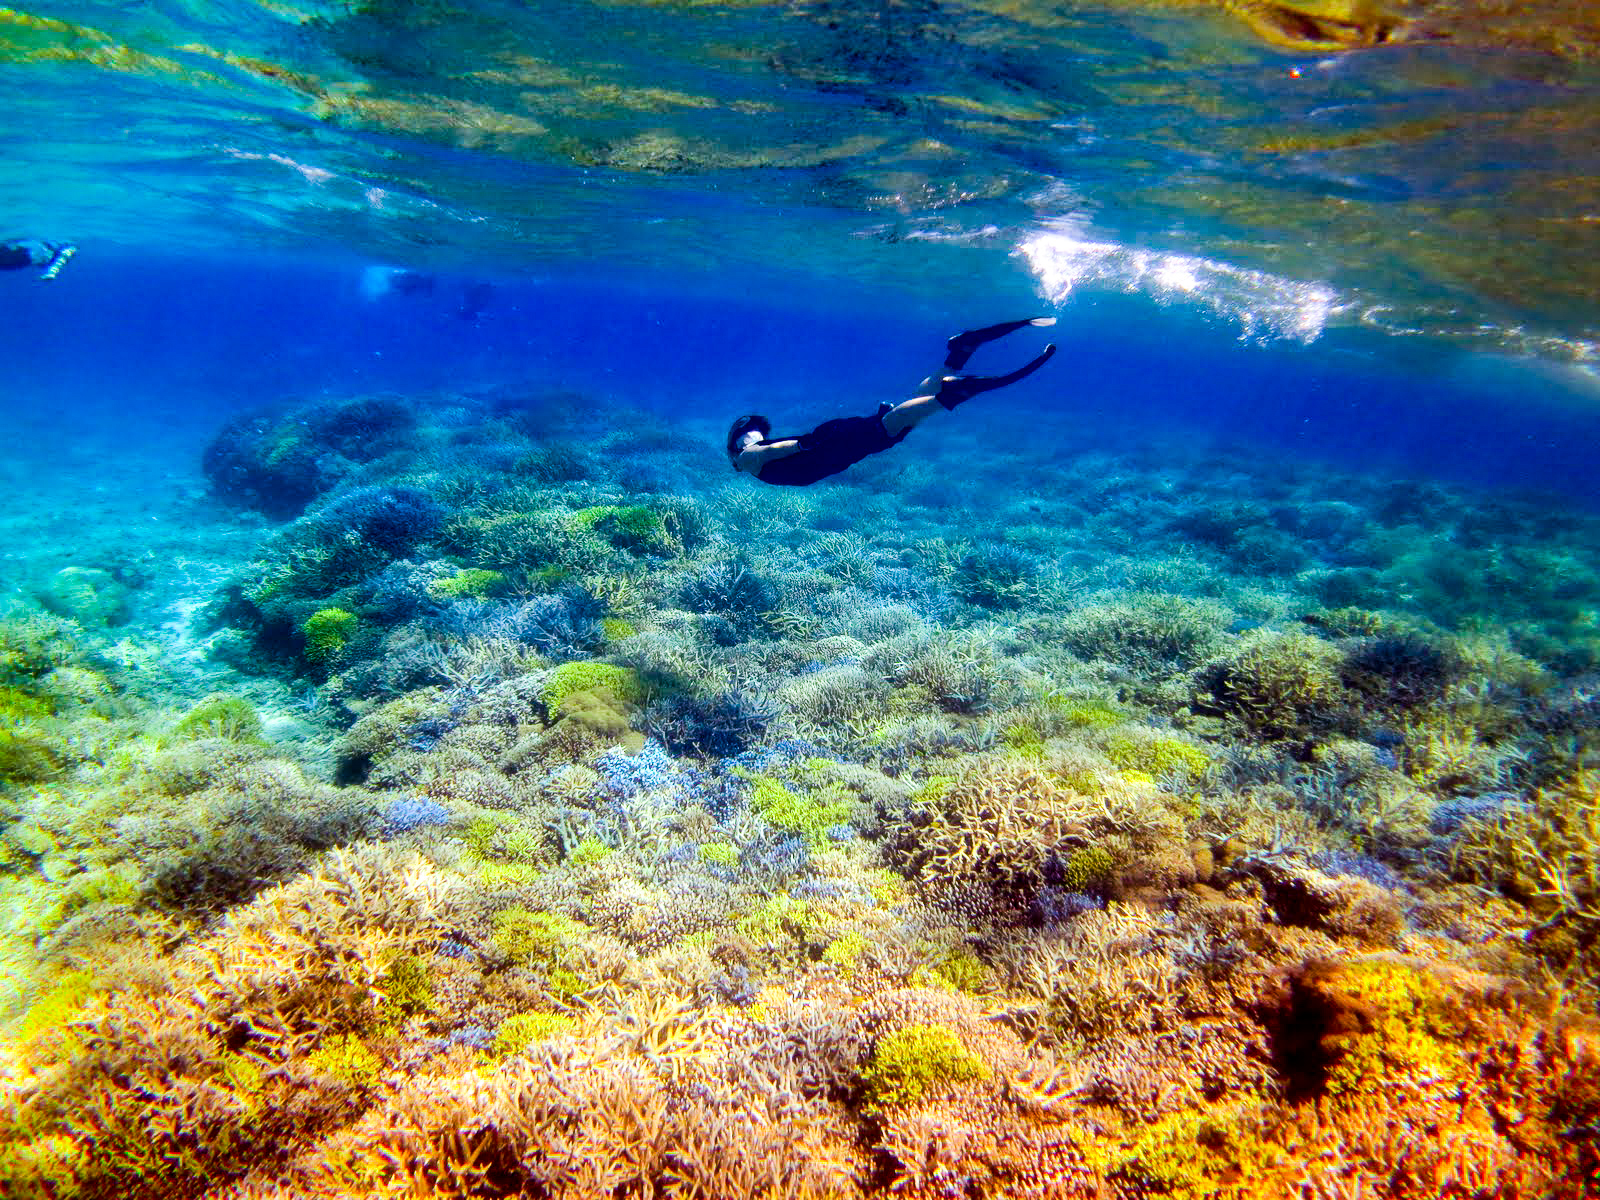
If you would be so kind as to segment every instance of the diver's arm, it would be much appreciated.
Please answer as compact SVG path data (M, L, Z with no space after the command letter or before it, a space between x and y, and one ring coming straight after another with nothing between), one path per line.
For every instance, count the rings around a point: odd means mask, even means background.
M800 441L794 437L773 442L756 443L739 454L737 464L739 470L757 476L761 469L769 462L788 457L803 449Z

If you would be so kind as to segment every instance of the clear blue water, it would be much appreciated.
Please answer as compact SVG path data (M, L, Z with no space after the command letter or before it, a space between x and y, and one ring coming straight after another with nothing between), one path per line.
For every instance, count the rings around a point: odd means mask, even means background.
M78 241L84 253L53 289L3 279L11 403L81 403L112 388L181 398L201 415L323 390L490 384L541 372L702 416L729 406L718 394L806 376L796 420L897 396L926 370L927 345L956 329L1020 311L1061 315L1062 364L1027 390L1026 401L1113 424L1269 441L1291 453L1594 498L1586 456L1595 408L1597 79L1569 13L1402 26L1385 45L1324 54L1325 44L1272 45L1226 14L1118 7L948 7L862 3L780 6L412 4L58 4L0 16L0 91L8 100L0 199L6 232ZM364 300L362 274L381 266L436 275L432 295ZM470 286L493 286L477 321L451 319Z
M429 294L363 294L363 267L348 261L150 254L90 245L53 285L36 284L20 272L3 282L9 292L0 350L11 365L7 400L16 415L110 403L123 418L144 404L207 429L231 412L315 395L539 384L585 390L675 416L720 419L764 401L780 424L813 422L907 396L950 332L1015 312L1057 313L1060 356L1046 372L994 402L1024 421L1038 415L1102 435L1108 445L1185 436L1265 449L1353 470L1555 492L1586 506L1600 500L1590 454L1600 416L1600 391L1582 367L1343 330L1312 339L1242 338L1236 320L1138 295L1086 292L1054 306L1015 278L983 296L955 277L908 296L839 279L833 288L791 287L778 263L766 272L731 267L696 278L686 291L620 264L615 274L435 273ZM471 294L482 307L471 320L460 315Z
M1497 1197L1594 1195L1595 1055L1583 1040L1600 976L1600 685L1600 36L1590 4L1247 2L476 0L102 2L0 8L0 234L74 241L80 252L55 282L0 271L0 1194L103 1196L421 1195L459 1154L497 1153L477 1194L774 1196L803 1176L819 1195L1004 1195L1048 1157L1041 1195L1335 1194L1422 1196L1438 1178L1509 1179ZM955 331L1031 314L1054 316L1055 361L814 489L777 489L729 472L722 437L733 415L764 411L783 434L909 397ZM902 1106L879 1051L929 1021L987 1056L949 1109ZM642 1111L663 1130L655 1159L601 1187L545 1185L539 1172L611 1168ZM544 1109L632 1106L568 1155ZM973 363L1000 371L1039 348L1032 329ZM715 1124L726 1138L691 1179L683 1149ZM1333 1063L1374 1005L1383 1043Z

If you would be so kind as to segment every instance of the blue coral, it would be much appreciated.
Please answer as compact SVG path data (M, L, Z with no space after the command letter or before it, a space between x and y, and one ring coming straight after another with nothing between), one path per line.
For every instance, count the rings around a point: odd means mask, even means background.
M334 498L319 509L312 519L328 537L338 538L353 534L370 547L391 559L402 557L437 532L447 511L419 488L406 485L361 487Z
M427 798L406 796L391 801L381 814L381 834L387 838L397 837L423 828L448 824L451 819L450 812L442 805Z
M685 788L690 779L660 743L652 740L632 755L619 747L608 750L599 756L596 765L608 791L619 798L629 799L643 792Z
M741 754L763 735L776 718L776 709L769 699L746 689L733 689L708 697L678 694L665 697L645 713L645 722L651 733L675 753L720 758Z
M481 638L509 640L528 645L548 657L564 661L588 657L604 645L605 635L601 622L607 611L604 602L579 587L570 587L559 593L539 596L517 604L471 599L456 600L434 618L433 624L450 638L463 640Z

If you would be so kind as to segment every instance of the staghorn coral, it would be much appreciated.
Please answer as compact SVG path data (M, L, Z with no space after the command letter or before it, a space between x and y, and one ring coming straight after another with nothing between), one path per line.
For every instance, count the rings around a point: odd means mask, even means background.
M301 628L304 639L304 653L307 661L319 666L329 665L338 659L358 628L358 619L354 614L337 606L318 610L305 620Z
M216 739L247 743L262 743L263 726L259 715L248 701L238 696L217 692L204 697L171 727L167 737L177 741Z
M216 496L279 518L293 516L352 472L357 463L366 462L410 442L416 421L408 405L387 397L366 397L331 401L316 401L281 413L247 414L228 423L205 449L201 466Z
M1199 675L1200 694L1196 707L1237 719L1252 734L1268 739L1302 737L1332 726L1345 703L1338 674L1340 656L1335 648L1322 640L1299 633L1268 633L1247 636L1226 656L1209 664Z
M1200 666L1220 646L1229 615L1221 605L1188 597L1158 593L1132 595L1126 602L1083 606L1059 622L1059 636L1068 648L1087 658L1105 658L1123 664L1140 675L1158 678Z
M1451 866L1456 875L1498 889L1528 905L1539 921L1529 939L1541 954L1572 971L1578 979L1591 978L1600 959L1600 790L1592 777L1584 776L1559 787L1540 790L1527 799L1463 821L1450 849Z
M968 715L988 713L1014 703L1021 689L1012 665L1000 658L992 641L976 635L960 636L928 636L909 634L887 640L874 647L861 664L864 670L881 673L895 685L923 690L938 708L946 712Z
M34 1140L66 1139L95 1153L12 1157L0 1178L27 1190L18 1193L155 1196L218 1185L276 1159L286 1141L328 1128L351 1115L352 1094L375 1075L377 1060L357 1035L378 1028L384 951L414 954L432 947L448 923L450 883L420 860L396 860L370 852L332 855L317 871L228 914L216 932L167 959L168 976L153 986L90 992L38 1032L22 1049L32 1101L29 1119L0 1128L7 1152Z
M1256 583L1193 556L1149 547L1191 491L1223 513L1241 464L1177 465L1071 473L1043 510L1074 514L1066 539L1021 501L998 516L1061 581L1024 589L1006 626L949 600L916 548L949 490L933 488L865 543L852 519L888 508L861 487L747 507L700 504L699 544L649 576L586 510L631 505L603 446L573 455L541 419L535 448L508 414L479 430L476 399L455 399L410 462L377 465L346 483L413 486L454 510L421 564L395 563L339 591L261 599L287 634L324 606L360 614L321 711L348 720L337 790L291 768L223 711L176 734L177 705L147 711L109 685L98 633L20 646L6 711L67 749L40 783L6 788L0 874L0 985L28 987L29 1019L0 1061L0 1190L21 1196L393 1197L523 1195L1038 1197L1283 1196L1577 1197L1593 1189L1597 1083L1586 909L1557 899L1582 885L1585 794L1564 795L1593 732L1579 653L1547 658L1549 626L1445 635L1422 619L1366 610L1317 622L1336 686L1332 703L1269 727L1203 690L1197 714L1188 674L1283 635L1223 633L1311 609L1327 573ZM1372 534L1371 485L1348 484L1349 512L1318 512L1301 484L1281 481L1226 549L1228 563L1275 569L1294 557L1283 536L1336 538L1341 561L1385 564L1413 534ZM151 904L150 869L183 857L172 831L196 825L259 838L244 870L180 920ZM773 606L755 616L674 610L706 562L724 562L733 512ZM631 756L574 720L573 698L610 689L609 718L663 735ZM862 727L819 747L772 742L798 701ZM478 469L541 455L571 477L557 494ZM552 616L577 660L553 671L521 637ZM665 447L647 487L700 486L699 465ZM485 570L502 574L483 597L432 595L434 583ZM462 549L520 529L525 560L489 562ZM569 687L595 668L633 670L641 690ZM390 844L313 857L316 846L359 838L375 813ZM1448 511L1442 494L1396 496L1394 521ZM1417 637L1448 659L1443 687L1415 646L1376 643ZM1493 844L1495 824L1520 831L1534 851ZM1140 505L1095 503L1109 477ZM1371 566L1367 605L1396 594ZM1216 602L1133 593L1135 587L1217 596ZM666 530L679 498L649 494ZM1453 854L1460 885L1436 877Z
M985 1064L971 1053L952 1032L935 1025L906 1025L880 1038L874 1046L871 1059L861 1074L868 1107L877 1107L921 1102L930 1090L988 1079L989 1071Z
M930 892L970 883L1024 898L1043 882L1046 859L1058 847L1083 834L1089 810L1075 794L1062 790L1047 776L1033 767L1015 766L974 771L947 790L915 800L889 824L884 842L896 862Z

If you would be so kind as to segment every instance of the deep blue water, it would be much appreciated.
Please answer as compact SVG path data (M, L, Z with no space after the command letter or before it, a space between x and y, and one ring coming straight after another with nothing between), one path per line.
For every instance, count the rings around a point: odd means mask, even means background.
M1081 295L1056 308L1014 286L992 296L965 295L953 282L897 309L898 297L849 287L774 295L773 280L731 271L686 292L637 274L432 275L428 292L364 295L362 264L352 261L140 257L90 245L54 285L38 284L20 272L7 279L0 353L10 365L6 404L21 413L107 405L120 414L144 404L163 419L217 425L232 412L313 397L380 390L439 393L506 386L571 389L650 408L675 418L723 421L748 408L766 410L778 425L796 427L903 398L938 361L942 339L957 329L1024 312L1055 312L1060 355L1042 375L983 405L1016 420L1020 436L1117 447L1199 439L1370 472L1554 492L1587 505L1600 500L1589 454L1600 428L1600 405L1581 372L1446 347L1432 352L1369 334L1333 333L1311 344L1243 342L1233 321L1124 295ZM1007 365L1006 351L992 348L974 367ZM963 431L952 422L919 436L959 439Z
M0 415L110 411L192 424L197 438L240 409L371 390L411 393L508 386L572 389L716 427L755 408L791 429L907 396L954 330L1032 312L1056 314L1062 354L1042 375L984 406L1016 417L1017 427L945 424L920 436L1058 439L1063 456L1090 446L1248 446L1276 459L1552 493L1591 506L1600 401L1594 304L1600 79L1560 6L1532 25L1504 15L1455 28L1439 13L1393 25L1381 44L1297 42L1203 10L1174 15L1124 5L988 8L861 3L761 7L196 1L160 6L85 2L0 11L0 92L10 112L0 173L0 234L74 239L83 250L56 283L0 277L0 351L9 369ZM427 290L374 295L374 279L399 268L427 277Z

